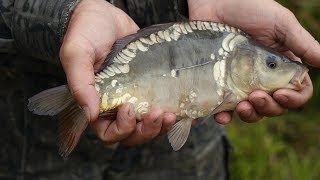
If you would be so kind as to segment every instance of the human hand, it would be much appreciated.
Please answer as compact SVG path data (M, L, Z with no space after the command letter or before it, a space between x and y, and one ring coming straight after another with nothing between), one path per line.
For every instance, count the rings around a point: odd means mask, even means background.
M293 59L298 60L301 58L307 63L320 68L320 45L299 23L292 12L287 9L276 2L271 0L244 0L240 1L236 0L188 0L189 8L189 13L190 19L197 20L207 20L225 23L238 28L247 33L258 41L287 55ZM301 106L311 98L313 90L312 83L308 74L303 82L304 86L303 90L297 91L286 89L281 89L273 93L272 97L263 91L255 91L249 95L249 100L241 102L237 105L236 110L242 120L248 122L256 122L264 116L275 116L283 114L287 108L295 108ZM215 116L216 121L223 124L227 124L231 120L231 116L230 112L222 112Z
M170 113L165 113L158 109L151 110L149 114L145 115L142 121L137 124L133 108L128 103L119 108L116 120L108 118L98 118L100 101L97 93L95 89L95 83L94 72L96 72L104 61L112 46L116 40L130 34L134 33L139 29L132 19L119 9L110 4L104 0L82 0L75 8L69 23L60 52L60 56L61 62L66 74L70 91L79 104L84 109L87 118L91 123L91 127L96 134L104 143L109 144L121 141L130 145L143 143L148 141L158 135L161 129L165 129L174 122L175 116Z

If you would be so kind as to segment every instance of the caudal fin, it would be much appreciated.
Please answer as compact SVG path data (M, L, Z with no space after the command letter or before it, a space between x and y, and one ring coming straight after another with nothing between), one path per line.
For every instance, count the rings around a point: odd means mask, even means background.
M75 102L71 104L61 112L58 114L59 120L59 124L58 128L59 134L59 151L61 156L66 157L72 152L78 143L82 134L87 127L88 125L88 121L86 117L84 112L77 103L75 103Z
M68 87L65 85L61 86L50 89L43 91L29 99L28 109L34 113L40 115L48 115L52 116L54 115L58 115L59 121L58 132L59 130L59 149L61 156L66 157L72 152L78 143L82 134L88 125L88 120L87 120L84 112L76 102L70 93Z
M30 98L29 97L28 109L34 113L34 114L41 115L49 115L51 116L56 115L71 104L74 100L69 91L67 86L66 85L62 85L57 87L46 90L39 93Z

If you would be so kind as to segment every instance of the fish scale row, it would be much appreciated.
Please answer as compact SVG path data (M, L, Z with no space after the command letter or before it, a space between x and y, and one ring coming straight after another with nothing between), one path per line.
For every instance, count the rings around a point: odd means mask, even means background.
M238 33L242 32L242 31L233 27L220 23L209 22L197 21L189 21L191 22L177 23L173 24L172 26L165 30L163 30L153 33L146 37L142 37L130 43L116 55L113 60L114 63L108 66L102 71L98 73L95 78L96 82L103 83L103 79L111 77L117 74L124 73L129 73L129 66L127 65L136 55L137 51L141 51L144 52L148 50L150 46L167 41L168 42L173 40L177 41L182 34L186 34L191 33L195 30L209 30L221 32L229 32ZM229 50L228 46L226 49Z

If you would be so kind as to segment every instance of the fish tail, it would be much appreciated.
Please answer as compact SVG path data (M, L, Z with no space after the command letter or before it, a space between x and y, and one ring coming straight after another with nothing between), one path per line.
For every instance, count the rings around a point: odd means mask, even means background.
M58 115L59 121L58 129L59 137L58 139L60 155L65 158L72 152L78 143L82 134L88 125L88 121L83 110L77 103L70 93L67 85L52 88L41 92L37 94L29 99L28 108L31 111L35 114L42 115L48 115L52 116L54 115Z

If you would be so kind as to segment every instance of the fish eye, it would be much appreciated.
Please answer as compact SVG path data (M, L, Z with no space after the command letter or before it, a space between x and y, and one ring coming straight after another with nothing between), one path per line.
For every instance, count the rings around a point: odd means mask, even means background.
M273 69L276 68L276 63L272 62L268 64L268 68L269 67Z
M277 61L275 56L271 55L267 57L267 59L266 63L269 68L273 69L277 67Z

